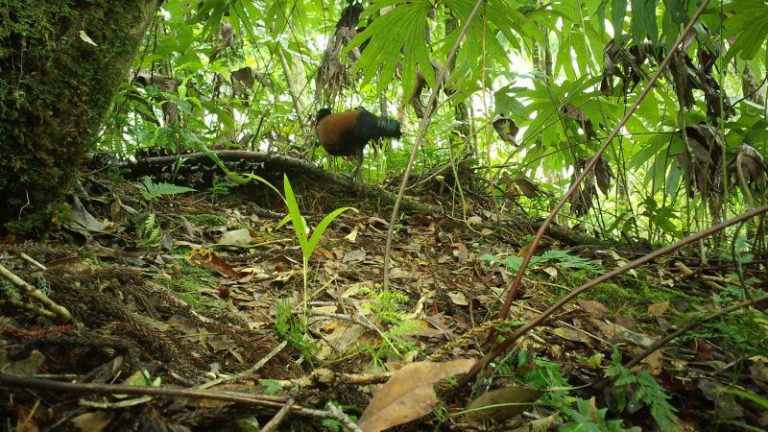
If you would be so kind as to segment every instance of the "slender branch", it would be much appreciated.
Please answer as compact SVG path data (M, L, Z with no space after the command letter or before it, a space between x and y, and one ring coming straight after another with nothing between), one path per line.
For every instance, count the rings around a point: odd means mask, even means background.
M204 389L209 388L223 383L237 380L250 378L268 362L287 346L287 341L284 341L278 345L268 354L257 362L254 366L247 370L227 377L221 377L203 384L197 388Z
M333 418L347 425L353 425L349 430L360 431L341 410L330 406L328 410L321 410L306 408L296 404L289 404L291 397L262 395L247 393L224 391L196 390L162 387L141 387L129 385L118 385L83 383L73 383L45 380L16 376L0 372L0 385L9 387L30 388L43 390L82 393L115 394L130 394L169 397L177 397L218 400L284 409L288 405L291 412L301 415L322 418Z
M25 281L5 267L0 264L0 275L4 277L18 287L24 289L29 296L39 301L54 313L60 317L68 321L72 319L70 312L64 307L55 303L44 293Z
M536 327L573 299L589 289L608 280L677 250L682 247L702 239L727 227L761 214L768 212L768 205L749 211L741 215L689 236L673 244L657 250L630 262L623 266L615 269L588 282L566 295L534 319L514 332L508 338L494 346L490 353L486 354L482 361L476 363L473 367L459 382L456 388L460 388L468 383L486 365L501 354L518 339L532 329Z
M217 400L281 408L289 398L287 397L262 395L224 391L218 391L161 387L143 387L128 385L119 385L84 383L74 383L44 380L17 376L4 373L0 373L0 385L56 391L79 393L115 394L128 394L173 397L179 397Z
M448 68L454 57L472 22L484 1L485 0L477 0L448 55L445 63L440 69L437 75L435 85L431 93L426 106L425 111L420 123L416 139L412 148L411 152L393 208L387 233L384 256L383 290L387 290L389 287L390 263L391 259L391 250L394 228L399 212L400 206L415 159L419 147L424 138L426 130L431 120L433 112L433 107L443 83Z
M293 398L289 398L285 403L283 407L274 415L272 419L261 428L261 432L272 432L277 430L280 425L287 417L290 412L293 405L295 401Z

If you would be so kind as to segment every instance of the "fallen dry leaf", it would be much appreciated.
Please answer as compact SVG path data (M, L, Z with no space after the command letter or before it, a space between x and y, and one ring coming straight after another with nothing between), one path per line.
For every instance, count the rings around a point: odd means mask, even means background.
M110 423L113 417L113 413L103 410L93 412L85 413L72 418L70 421L79 431L99 432L105 429Z
M641 347L646 348L653 344L656 340L646 335L632 331L618 324L595 319L591 319L591 322L598 327L605 338L616 340L616 339L626 341L632 343Z
M360 418L358 424L364 432L376 432L417 419L430 413L438 401L432 386L441 380L454 375L465 373L476 363L474 359L459 359L453 361L440 363L430 362L417 362L405 366L394 374L381 388L376 394Z
M250 245L253 241L253 238L250 233L249 229L238 229L236 230L228 231L222 234L218 242L221 245L242 247Z
M663 371L663 356L661 350L656 350L642 361L648 365L648 370L652 375L657 376Z
M667 301L659 303L652 304L648 307L648 311L649 315L656 317L663 315L669 309L670 303Z
M607 307L601 303L597 301L589 300L579 300L578 302L582 309L586 311L589 314L597 318L601 318L605 315L607 311Z
M215 252L209 249L196 249L189 252L185 257L186 261L197 266L213 270L224 276L234 279L239 279L240 275L229 263L225 262L223 258Z
M590 337L582 332L574 329L564 327L560 327L553 330L556 335L564 339L575 342L581 342L587 344L591 341Z
M343 258L343 262L361 262L366 258L366 254L365 250L361 249L356 249L346 253Z
M469 303L465 295L462 293L458 291L451 291L453 292L448 292L448 295L454 304L461 306L467 306Z
M358 233L358 231L357 226L353 228L353 229L348 235L344 237L346 240L352 243L355 243L357 239Z
M516 386L510 386L490 391L480 396L471 402L468 407L469 412L465 416L467 420L480 420L487 417L497 420L502 420L509 419L522 412L542 395L544 391L540 389Z

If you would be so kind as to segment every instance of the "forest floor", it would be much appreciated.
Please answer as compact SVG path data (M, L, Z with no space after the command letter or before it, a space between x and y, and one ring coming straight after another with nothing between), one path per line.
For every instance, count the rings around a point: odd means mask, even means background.
M768 357L753 352L768 345L765 315L749 308L694 329L651 355L626 376L616 367L688 321L692 315L743 300L746 284L755 288L766 281L733 279L727 260L702 267L693 252L682 251L596 286L521 338L505 357L497 358L472 385L446 394L456 359L480 359L487 351L485 338L524 250L538 225L473 202L469 217L419 213L406 214L395 227L390 287L384 291L381 283L389 211L361 201L331 223L308 261L306 306L302 254L291 224L279 226L286 208L238 191L218 199L209 192L154 196L145 186L93 174L84 179L74 217L44 243L21 243L9 238L0 245L4 299L0 306L1 430L257 430L332 430L359 418L370 404L363 430L377 430L405 418L417 418L395 430L620 430L633 427L645 430L766 430L768 409L743 394L768 395ZM561 235L547 235L523 281L522 296L513 304L509 319L496 331L501 336L528 322L576 287L643 254L630 246ZM313 227L344 198L306 190L300 202L309 227ZM399 390L381 385L414 361L430 367L410 376ZM611 370L620 375L615 384L597 392L593 386ZM473 400L473 408L499 403L512 405L479 413L465 411ZM36 287L53 302L45 305L30 291ZM389 393L387 402L370 403L376 393ZM64 307L73 318L64 318L56 306ZM23 289L13 275L32 285ZM440 396L432 402L432 383ZM346 415L326 403L336 403Z

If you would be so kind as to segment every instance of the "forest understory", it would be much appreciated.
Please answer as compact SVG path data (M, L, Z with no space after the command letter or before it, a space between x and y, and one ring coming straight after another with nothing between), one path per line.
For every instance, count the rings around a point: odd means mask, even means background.
M213 189L182 193L162 191L162 183L149 180L126 182L97 171L84 172L77 192L71 196L74 217L41 244L5 239L0 246L4 299L0 311L2 374L2 427L28 430L334 430L365 416L370 431L397 418L417 418L393 430L516 430L670 430L763 430L768 424L765 408L745 394L764 394L768 388L766 356L743 357L744 345L765 346L765 321L745 307L721 320L696 326L645 358L628 373L618 367L701 314L711 314L713 304L739 301L765 282L765 275L744 270L744 279L734 279L734 262L714 259L703 265L695 247L683 249L593 287L530 331L489 364L472 384L456 387L456 380L445 380L488 354L491 327L498 341L532 320L571 290L650 251L649 246L611 243L553 226L540 245L506 321L495 320L516 266L540 223L483 199L482 190L465 190L471 212L462 216L455 189L415 182L408 199L444 209L441 213L406 211L394 229L390 287L382 289L383 255L391 206L294 176L297 196L308 226L315 228L326 213L342 205L355 206L330 224L308 261L306 306L303 301L302 251L291 224L279 225L287 210L272 190L248 184L217 198ZM406 362L424 367L394 384L381 385L406 370ZM478 184L472 178L461 178L464 185ZM433 405L426 401L434 383Z

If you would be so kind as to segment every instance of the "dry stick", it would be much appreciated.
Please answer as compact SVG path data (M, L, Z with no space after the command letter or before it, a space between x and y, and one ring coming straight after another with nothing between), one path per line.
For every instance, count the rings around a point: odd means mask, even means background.
M39 301L58 316L68 321L72 319L70 312L64 307L55 303L44 293L25 281L5 267L0 264L0 274L16 286L25 290L29 296Z
M642 352L637 355L624 365L625 368L630 368L639 363L655 351L681 335L702 324L739 309L752 305L756 305L762 302L768 301L768 294L762 296L734 304L724 309L708 314L696 317L675 331L664 337L658 340ZM594 385L595 390L600 390L613 381L613 378L607 378Z
M261 432L272 432L276 430L284 420L287 416L291 409L295 401L291 396L286 402L282 408L274 415L272 419L261 428Z
M361 428L356 424L337 406L333 402L329 402L325 405L332 415L330 417L334 418L339 421L351 431L356 432L363 432Z
M546 230L567 201L575 192L578 187L592 170L601 156L644 99L648 95L661 74L670 62L677 49L689 33L709 2L709 0L704 0L674 44L667 55L659 66L659 68L649 81L647 85L631 107L609 135L604 143L586 165L582 172L572 184L564 195L539 228L523 261L513 280L509 284L508 293L504 303L498 314L499 319L506 319L513 300L516 298L518 289L525 271L531 260ZM487 340L492 340L492 333Z
M161 387L140 387L128 385L116 385L81 383L69 383L28 378L0 373L0 385L10 387L31 388L45 390L58 390L68 392L108 394L132 394L171 397L179 397L217 400L278 408L284 407L289 398L277 396L257 395L235 392L193 390L185 389ZM290 407L294 413L306 416L322 418L333 418L345 424L351 422L348 417L338 410L330 410L326 411L307 408L295 404Z
M0 386L41 389L42 390L57 390L84 393L129 394L205 399L209 399L279 408L283 408L287 404L289 397L262 395L256 395L236 392L192 390L175 388L141 387L125 385L89 384L68 383L29 378L0 373ZM289 407L294 413L305 416L321 418L332 418L337 420L354 432L363 432L341 409L328 402L328 410L320 410L307 408L294 404Z
M258 371L268 362L287 346L288 341L283 341L264 357L257 362L254 366L247 370L227 377L221 377L205 383L197 387L200 389L206 389L222 383L251 377Z
M28 262L42 271L46 271L47 269L45 266L27 254L23 252L20 252L20 257Z
M260 395L223 391L198 390L162 387L141 387L129 385L117 385L86 383L73 383L44 380L17 376L4 373L0 373L0 385L47 390L58 390L67 392L113 394L129 394L209 399L259 405L280 408L288 399L287 397Z
M481 361L476 363L473 367L459 382L456 388L466 385L482 368L502 353L513 343L523 335L540 324L568 302L590 288L649 262L657 258L673 252L682 247L722 230L727 227L761 214L768 212L768 205L749 211L741 215L689 236L677 242L634 260L623 266L615 269L588 282L566 295L534 319L520 328L502 342L498 343Z
M442 86L448 67L456 54L461 43L468 30L470 25L481 6L485 0L477 0L448 55L445 63L440 69L436 78L435 85L428 100L424 114L420 123L416 139L413 146L393 208L387 233L384 256L383 290L388 290L392 240L395 223L398 216L400 206L415 159L420 144L423 139L433 111L432 107Z

